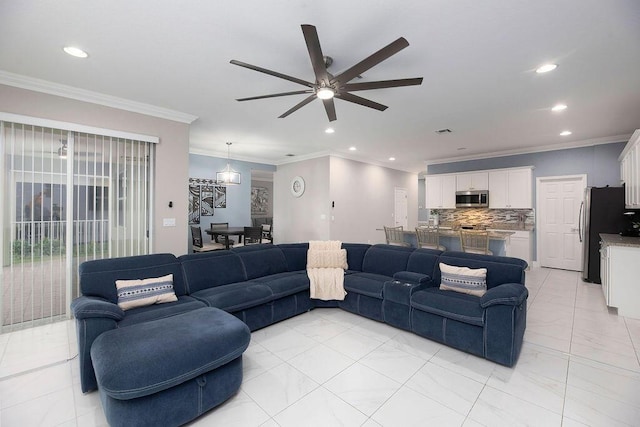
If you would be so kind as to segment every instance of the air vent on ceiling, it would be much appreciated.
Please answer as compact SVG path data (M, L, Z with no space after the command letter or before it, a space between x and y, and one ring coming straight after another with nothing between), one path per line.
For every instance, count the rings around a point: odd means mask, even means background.
M434 131L438 134L452 133L452 131L450 129L446 128L445 129L441 129Z
M290 154L286 154L285 156L290 157L294 157L295 155L296 154L288 153Z

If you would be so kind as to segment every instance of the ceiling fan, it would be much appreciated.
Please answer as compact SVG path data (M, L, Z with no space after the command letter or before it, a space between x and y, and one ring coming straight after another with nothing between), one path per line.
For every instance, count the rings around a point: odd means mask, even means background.
M357 91L416 85L421 85L423 78L413 78L355 83L348 83L355 78L408 46L407 40L401 37L348 69L334 76L327 71L327 66L332 62L331 58L323 55L316 29L314 25L301 25L315 76L315 82L310 82L260 67L235 60L229 61L233 64L280 78L308 87L309 89L258 96L237 99L237 101L245 101L286 96L305 94L310 95L278 117L284 118L318 98L322 100L330 123L337 119L334 100L336 98L381 111L386 110L387 106L350 93Z

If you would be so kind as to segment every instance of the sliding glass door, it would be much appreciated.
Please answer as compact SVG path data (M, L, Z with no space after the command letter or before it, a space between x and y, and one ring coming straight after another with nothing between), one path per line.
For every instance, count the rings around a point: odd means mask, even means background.
M0 122L0 151L2 155L0 182L3 198L0 214L0 231L2 270L0 277L1 290L0 319L4 330L66 318L71 300L78 295L77 269L80 263L90 259L143 254L149 253L150 184L153 156L153 144L148 142L9 122Z

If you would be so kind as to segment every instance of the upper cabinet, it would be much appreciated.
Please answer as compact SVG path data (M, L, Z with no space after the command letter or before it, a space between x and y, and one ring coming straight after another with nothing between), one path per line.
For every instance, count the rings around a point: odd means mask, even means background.
M503 208L518 209L528 209L532 208L532 172L530 168L524 168L520 169L509 169L492 171L488 171L489 207L497 209Z
M621 180L625 185L625 202L626 208L632 209L636 209L640 208L640 129L635 131L619 157L621 164Z
M456 177L456 191L483 190L487 190L489 187L489 180L487 172L475 172L471 173L457 174Z
M432 175L425 177L425 200L426 208L431 209L451 209L455 208L456 175Z

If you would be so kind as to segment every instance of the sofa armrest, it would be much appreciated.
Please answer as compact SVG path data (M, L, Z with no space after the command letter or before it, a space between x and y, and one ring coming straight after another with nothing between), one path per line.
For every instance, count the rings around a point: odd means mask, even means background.
M73 314L76 319L101 318L107 318L119 321L125 317L125 313L118 305L101 298L95 297L82 296L72 301L71 306Z
M406 283L417 284L422 285L430 282L432 278L428 275L418 273L406 271L396 272L393 276L393 280Z
M506 283L489 289L480 299L480 304L483 309L494 305L503 305L518 306L524 302L528 296L528 291L524 285L517 283Z

